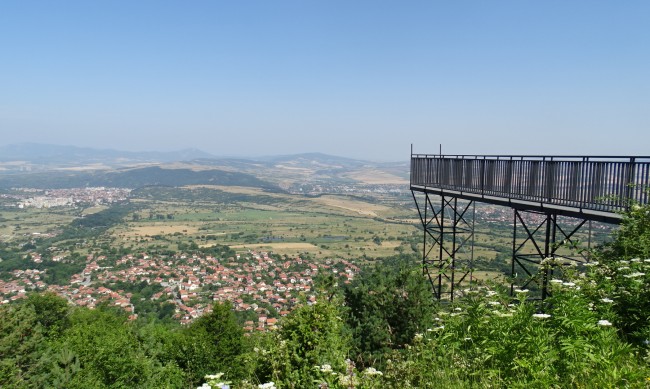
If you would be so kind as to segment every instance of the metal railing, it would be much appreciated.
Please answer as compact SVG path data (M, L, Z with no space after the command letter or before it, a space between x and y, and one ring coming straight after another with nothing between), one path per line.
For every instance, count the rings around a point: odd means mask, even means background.
M650 185L650 157L576 156L512 156L442 155L411 154L411 186L430 188L514 200L524 201L605 212L617 212L625 210L631 202L648 204L648 193L647 189Z

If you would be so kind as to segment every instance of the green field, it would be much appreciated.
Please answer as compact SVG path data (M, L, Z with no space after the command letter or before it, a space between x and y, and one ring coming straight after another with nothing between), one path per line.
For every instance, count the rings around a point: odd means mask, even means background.
M417 231L410 206L396 206L382 199L332 195L313 197L285 194L269 193L249 188L201 187L157 190L151 189L139 191L132 200L140 209L127 216L124 224L114 227L110 231L114 244L131 246L136 250L146 250L150 245L163 246L173 250L185 244L204 246L219 244L231 246L240 251L255 249L290 255L305 253L325 257L354 258L365 256L372 258L386 257L411 248L410 243Z

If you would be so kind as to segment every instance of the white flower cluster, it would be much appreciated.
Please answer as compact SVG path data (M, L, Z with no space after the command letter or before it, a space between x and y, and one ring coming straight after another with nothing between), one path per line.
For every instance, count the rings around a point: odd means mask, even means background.
M372 367L368 367L363 373L363 374L371 376L377 375L378 376L382 376L383 374L382 372Z
M531 315L535 318L543 319L550 318L551 316L550 314L538 313Z
M274 382L267 382L269 383L259 384L258 387L260 389L276 389Z
M322 372L329 373L331 373L333 370L330 364L325 364L321 366L315 366L315 368Z
M629 278L634 278L638 277L645 276L645 273L639 272L635 272L630 274L624 275L624 277Z

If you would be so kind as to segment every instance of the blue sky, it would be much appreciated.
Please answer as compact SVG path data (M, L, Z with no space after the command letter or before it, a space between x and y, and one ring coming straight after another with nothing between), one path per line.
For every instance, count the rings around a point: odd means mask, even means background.
M416 152L435 153L442 142L444 152L458 154L547 154L650 155L650 1L637 1L201 1L8 1L0 2L0 144L38 142L130 150L173 150L195 147L217 155L246 156L317 152L375 160L407 160L412 142Z

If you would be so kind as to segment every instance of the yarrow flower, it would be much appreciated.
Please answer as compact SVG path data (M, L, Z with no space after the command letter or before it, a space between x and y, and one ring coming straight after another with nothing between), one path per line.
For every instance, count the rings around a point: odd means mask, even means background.
M327 364L325 364L321 366L315 366L322 372L331 372L333 371L331 365Z
M419 342L420 340L421 342L423 338L423 334L421 333L416 333L414 337L414 341Z
M574 287L576 284L572 282L563 282L562 285L565 286L570 287Z
M532 315L534 318L545 319L551 317L551 315L550 314L538 313L537 313Z
M267 382L269 383L259 384L258 387L260 389L276 389L274 382Z
M645 276L645 273L639 272L635 272L627 275L624 275L624 277L629 278L633 278L638 277Z
M612 323L607 320L602 319L604 320L599 320L597 323L598 325L603 326L612 326Z
M527 293L530 291L527 289L515 289L514 292L517 293Z
M487 303L494 306L498 306L502 304L501 303L497 301L491 301Z
M601 301L605 303L613 303L614 301L614 300L607 298L602 298Z
M552 257L546 257L540 262L540 266L541 265L553 264L555 261L556 260Z
M372 367L368 367L364 372L365 375L369 375L371 376L375 375L382 376L383 374L382 372Z
M558 279L553 279L549 281L552 283L561 284L564 282L562 280Z

